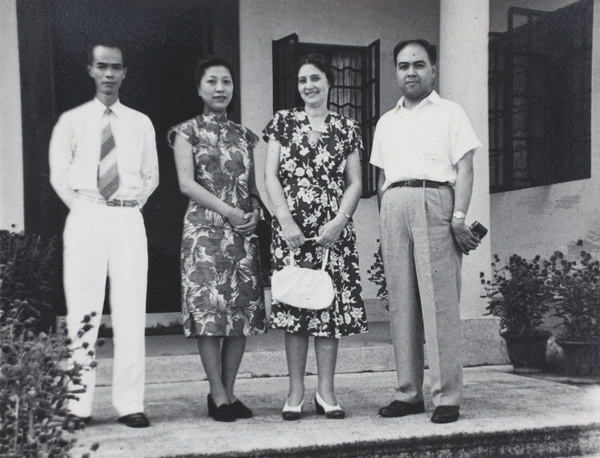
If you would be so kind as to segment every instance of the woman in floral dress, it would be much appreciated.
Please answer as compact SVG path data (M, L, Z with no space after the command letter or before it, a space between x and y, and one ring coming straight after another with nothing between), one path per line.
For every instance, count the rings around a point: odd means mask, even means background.
M300 418L304 395L304 378L309 336L314 336L318 373L318 388L315 398L317 413L325 413L328 418L344 418L344 412L338 404L334 393L334 377L339 337L367 332L367 323L360 283L355 234L351 216L355 211L362 191L361 182L360 155L362 144L359 127L355 121L328 110L327 104L329 88L333 83L333 70L323 56L311 54L302 60L298 73L298 90L305 103L305 107L278 111L263 132L268 143L265 176L267 190L274 212L272 249L275 270L283 268L291 249L295 254L296 263L304 267L319 268L324 251L329 248L330 252L326 270L332 278L336 292L334 301L328 309L317 311L305 310L274 302L271 317L272 327L285 330L285 341L289 375L289 393L281 416L288 421Z
M207 398L209 415L218 421L232 421L238 418L249 418L253 413L233 395L234 384L245 348L246 336L265 333L266 323L263 290L259 273L258 243L254 232L260 216L253 170L253 149L259 139L256 135L241 125L228 120L226 111L233 95L232 71L228 62L218 58L198 60L195 73L195 83L203 103L202 114L169 130L169 143L173 147L180 189L190 199L185 216L181 251L182 305L185 337L196 337L201 360L210 385L210 393Z

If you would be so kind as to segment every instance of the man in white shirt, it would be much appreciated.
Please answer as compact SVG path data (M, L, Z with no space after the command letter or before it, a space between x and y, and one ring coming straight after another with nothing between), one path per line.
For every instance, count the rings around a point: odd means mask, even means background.
M69 210L64 232L64 283L67 306L67 327L75 349L72 359L83 362L90 359L89 350L94 348L103 307L107 274L110 280L110 299L114 346L113 381L113 404L118 414L118 421L130 427L147 427L149 422L143 411L145 364L145 344L144 337L148 255L146 235L141 209L158 184L158 165L154 127L148 117L121 104L118 99L119 89L127 71L120 47L105 40L96 42L89 50L87 71L95 82L96 94L93 100L62 114L53 131L49 151L51 184ZM85 392L69 402L69 409L76 428L90 422L95 382L95 370L84 371L81 384L85 386ZM93 328L80 338L76 335L86 314L91 316ZM88 342L87 349L81 347L82 341Z
M459 306L462 256L477 247L479 240L464 223L471 199L473 179L473 155L480 144L463 109L456 103L441 98L433 89L436 69L437 51L435 46L424 40L409 40L398 44L394 50L397 79L403 94L395 108L383 115L377 124L370 163L380 168L378 187L382 251L389 298L390 319L397 371L398 385L393 402L379 411L382 417L398 417L425 412L422 392L424 363L423 341L427 343L433 403L435 407L431 422L448 423L458 420L462 388L462 371Z

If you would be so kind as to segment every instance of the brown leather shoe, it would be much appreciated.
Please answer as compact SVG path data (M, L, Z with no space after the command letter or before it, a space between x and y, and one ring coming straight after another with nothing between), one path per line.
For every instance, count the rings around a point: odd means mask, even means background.
M459 417L459 406L445 406L437 406L430 420L434 423L447 423L456 422Z
M143 412L136 413L127 415L117 418L117 421L124 424L129 427L136 428L142 428L150 426L150 422Z
M396 400L395 400L387 406L383 407L379 410L379 415L387 418L400 417L408 415L421 413L425 412L424 400L416 403L408 403Z

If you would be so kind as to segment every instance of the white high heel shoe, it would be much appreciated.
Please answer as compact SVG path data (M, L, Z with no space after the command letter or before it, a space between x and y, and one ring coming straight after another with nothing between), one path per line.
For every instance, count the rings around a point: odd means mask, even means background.
M282 416L283 420L291 421L300 419L304 400L297 406L291 407L288 405L288 401L286 397L286 402L284 407L282 411Z
M315 394L315 401L316 413L319 415L325 414L327 419L341 419L345 418L345 413L342 408L338 405L332 406L326 403L323 400L317 391Z

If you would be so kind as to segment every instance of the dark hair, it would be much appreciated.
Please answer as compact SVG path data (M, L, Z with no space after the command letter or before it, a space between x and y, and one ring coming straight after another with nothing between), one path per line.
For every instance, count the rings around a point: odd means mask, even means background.
M298 66L296 74L300 71L301 67L308 64L313 65L317 68L324 73L330 86L333 86L335 80L333 68L330 62L323 55L315 53L311 53L306 55L301 58Z
M396 45L393 51L394 60L394 64L397 65L397 57L399 53L407 46L411 44L415 44L421 46L425 50L432 65L435 65L437 61L437 47L426 40L422 39L413 39L409 40L403 41Z
M204 55L197 58L195 62L193 76L196 95L198 95L198 91L202 78L208 69L212 67L221 66L225 67L229 72L233 80L234 71L232 65L226 60L218 56ZM201 97L197 97L198 110L203 113L204 107L204 102ZM234 107L234 99L233 97L226 110L230 114ZM234 88L235 86L235 80L234 82Z
M221 66L227 68L233 78L234 71L232 66L229 62L222 58L215 56L202 56L197 58L194 69L194 82L196 90L198 89L202 78L208 68L212 67Z
M94 57L93 51L97 46L101 46L113 49L117 49L121 52L123 64L125 68L125 59L123 49L120 43L113 39L104 37L100 37L92 41L87 48L87 65L91 66L93 65Z

